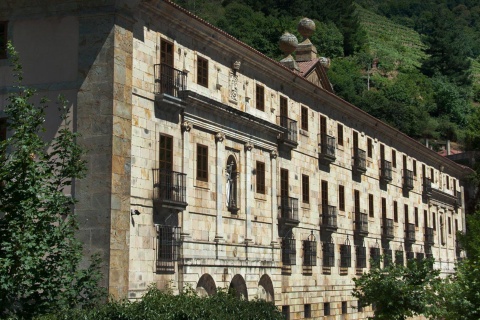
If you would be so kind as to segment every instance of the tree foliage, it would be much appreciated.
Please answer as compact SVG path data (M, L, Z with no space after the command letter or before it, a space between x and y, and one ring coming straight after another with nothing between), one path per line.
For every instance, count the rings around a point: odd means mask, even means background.
M0 180L2 184L0 191L0 315L9 315L13 314L25 317L79 305L93 303L100 292L96 289L99 276L97 269L98 259L94 259L90 267L86 269L78 268L82 257L82 246L74 235L78 227L76 217L72 210L75 200L73 196L67 193L74 178L83 178L86 168L85 163L82 159L83 151L75 142L76 134L69 130L68 109L66 101L61 101L60 112L63 124L55 138L48 144L40 137L45 119L46 100L42 99L39 106L35 106L31 101L35 96L35 90L20 86L22 78L21 67L13 47L9 44L8 48L19 83L18 89L7 97L8 103L4 110L8 118L7 127L12 134L7 140L0 143Z

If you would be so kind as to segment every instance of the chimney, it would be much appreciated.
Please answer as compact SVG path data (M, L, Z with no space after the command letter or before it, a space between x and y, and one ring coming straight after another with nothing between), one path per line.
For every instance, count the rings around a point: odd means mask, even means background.
M311 42L309 38L312 36L315 31L316 27L314 21L308 18L302 18L298 24L297 29L304 39L298 46L296 52L296 61L299 62L311 61L317 58L317 50L315 46Z
M450 140L447 140L446 145L446 152L447 156L450 155L451 155L451 151Z

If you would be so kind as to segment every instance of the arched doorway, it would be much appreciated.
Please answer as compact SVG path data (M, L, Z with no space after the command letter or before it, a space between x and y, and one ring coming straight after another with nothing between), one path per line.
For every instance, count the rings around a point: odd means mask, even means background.
M274 300L274 291L273 284L270 278L267 274L264 274L260 279L258 285L257 298L271 302L275 301Z
M200 278L197 284L196 290L199 295L202 296L208 296L212 295L216 293L216 286L215 282L212 277L208 274L203 274Z
M231 281L229 288L229 291L233 291L237 298L248 301L248 293L246 283L244 279L241 275L237 274L238 275L235 275Z

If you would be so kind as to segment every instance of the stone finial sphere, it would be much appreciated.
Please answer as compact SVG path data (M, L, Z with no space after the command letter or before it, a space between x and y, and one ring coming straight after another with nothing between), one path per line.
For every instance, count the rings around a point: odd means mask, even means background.
M296 49L298 45L298 40L295 35L294 35L290 33L286 32L280 37L279 42L279 47L282 52L287 55L293 53Z
M297 28L298 32L305 38L308 38L312 36L315 31L316 27L314 21L308 18L302 18L299 22Z

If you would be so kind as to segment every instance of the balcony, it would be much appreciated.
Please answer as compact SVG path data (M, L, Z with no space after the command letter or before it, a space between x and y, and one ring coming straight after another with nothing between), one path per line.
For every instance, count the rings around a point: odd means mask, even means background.
M322 205L321 230L326 231L333 232L337 230L337 208L333 206L327 205Z
M285 116L278 116L278 122L280 126L284 128L284 133L280 134L279 141L285 145L291 148L295 148L298 146L297 137L297 122Z
M425 245L430 245L428 246L434 245L434 232L433 228L429 227L426 227L425 230Z
M458 208L459 201L459 197L458 193L460 193L460 200L461 198L461 193L457 191L457 194L453 194L453 191L447 192L435 188L431 188L431 192L430 199L434 200L450 205L455 206L453 207Z
M355 233L360 236L367 236L368 234L368 216L366 213L356 212L355 215Z
M415 225L410 223L408 223L406 224L405 237L405 242L412 243L416 242L415 241Z
M385 160L381 160L380 165L380 178L382 182L388 183L392 181L392 166L391 162Z
M165 105L177 106L183 109L184 105L180 97L180 92L181 92L187 89L187 73L174 68L166 64L154 64L154 91L155 97L157 102L163 103Z
M363 150L358 148L354 148L353 151L353 170L357 172L358 173L362 174L366 172L366 152Z
M298 199L290 197L280 197L280 203L279 222L280 222L287 226L294 227L299 224L298 211Z
M153 169L153 203L161 208L168 208L183 211L187 205L186 198L186 174L164 169Z
M382 231L382 237L386 240L393 240L394 238L394 224L393 219L384 218L383 220Z
M428 178L424 178L423 181L423 195L426 197L430 197L432 194L432 183L430 179Z
M404 169L403 172L403 188L406 190L412 190L414 187L414 177L413 172L412 170Z
M320 161L327 163L330 163L335 161L336 157L336 144L335 137L330 136L325 134L319 134L319 140L320 142L318 148L319 146L319 157Z

